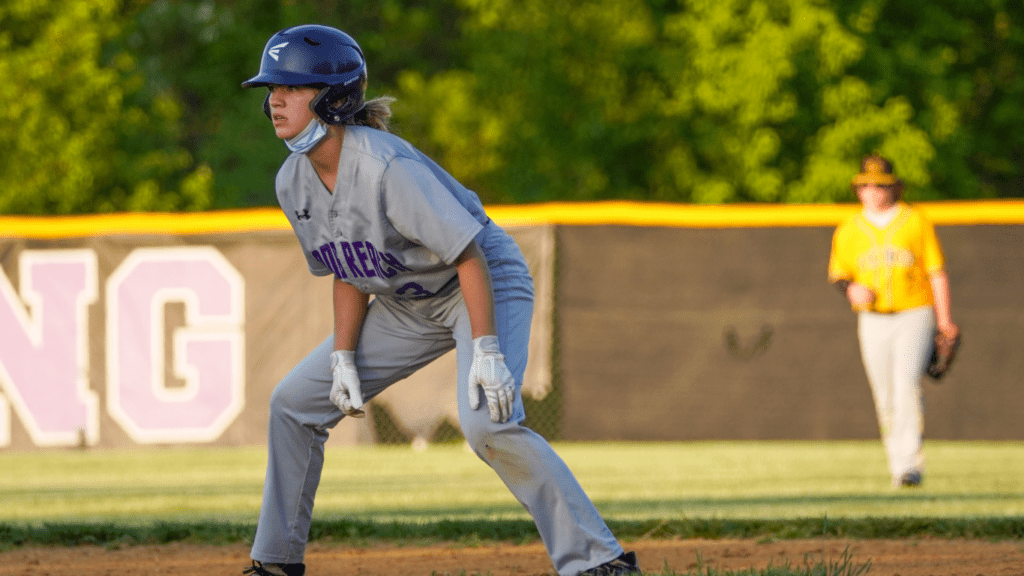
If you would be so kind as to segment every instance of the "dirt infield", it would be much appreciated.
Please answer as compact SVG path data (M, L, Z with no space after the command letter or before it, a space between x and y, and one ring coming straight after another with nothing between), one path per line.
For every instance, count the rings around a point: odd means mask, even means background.
M869 576L929 576L1024 575L1024 543L1018 541L998 542L929 539L871 540L812 539L762 542L751 540L655 540L630 543L627 548L637 551L642 567L653 573L669 569L683 574L702 565L722 570L762 569L770 565L800 567L820 561L839 562L847 550L855 567L871 561ZM555 574L540 544L517 545L491 544L472 547L457 545L355 548L329 543L312 543L306 555L309 576L406 576L455 575L530 576ZM157 546L139 546L110 549L95 547L57 548L29 548L0 553L0 575L39 576L79 576L215 574L239 574L248 562L248 548L242 545L220 546L174 544Z

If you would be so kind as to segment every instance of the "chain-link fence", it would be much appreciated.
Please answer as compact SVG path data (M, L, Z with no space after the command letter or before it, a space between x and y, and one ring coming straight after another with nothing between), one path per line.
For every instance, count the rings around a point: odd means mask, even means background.
M552 264L554 268L551 291L554 302L551 323L551 387L542 398L536 398L529 392L522 394L526 418L523 424L550 441L561 439L564 414L564 400L563 385L560 372L560 347L557 290L559 263L559 255L556 244L552 244ZM376 443L398 445L410 443L414 440L400 429L386 406L371 404ZM464 439L458 424L445 417L429 441L434 444L461 443Z
M556 375L553 381L553 388L543 399L537 400L528 395L523 396L526 418L524 425L538 433L550 441L560 438L563 409L563 397L559 380ZM386 407L371 403L374 430L378 444L410 444L413 439L406 435L397 425ZM457 424L445 418L438 427L429 442L437 444L458 443L463 442L463 436Z

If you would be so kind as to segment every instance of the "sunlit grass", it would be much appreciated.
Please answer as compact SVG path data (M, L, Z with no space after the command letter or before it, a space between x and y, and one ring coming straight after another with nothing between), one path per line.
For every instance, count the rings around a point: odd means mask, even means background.
M952 517L1024 515L1024 442L927 442L927 470L923 487L912 490L891 489L880 441L836 442L569 443L554 445L607 519L628 520L700 518L852 518L905 516ZM215 520L255 522L261 499L266 460L264 447L244 448L170 448L0 453L0 522L107 521L130 523L158 520ZM315 517L421 522L443 519L524 519L528 517L494 473L461 445L436 445L421 453L404 446L329 449L316 504Z

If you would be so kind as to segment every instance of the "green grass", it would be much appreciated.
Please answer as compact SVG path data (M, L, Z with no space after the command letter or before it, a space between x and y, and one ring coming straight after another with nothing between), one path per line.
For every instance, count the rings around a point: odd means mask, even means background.
M928 465L924 487L912 490L891 489L881 445L874 441L837 442L742 442L555 444L622 542L651 538L755 538L760 541L821 536L846 539L922 537L1004 539L1024 539L1024 442L926 442ZM154 448L125 450L80 450L0 453L0 550L29 545L100 545L109 547L176 542L225 543L251 540L259 507L266 459L264 448ZM361 544L383 541L404 543L451 542L469 545L485 541L528 542L538 538L531 521L493 473L460 445L440 445L418 453L407 447L330 448L328 452L310 538ZM843 558L804 559L806 563L728 572L700 565L683 574L664 567L661 576L858 576L869 572L870 564Z
M554 445L607 519L626 521L689 519L763 519L899 517L1024 517L1024 442L927 442L927 471L923 487L915 490L891 490L880 443L869 441L827 442L563 443ZM255 521L260 503L266 457L264 448L157 448L153 449L0 453L0 522L109 521L133 524L157 521ZM420 453L403 446L329 449L316 505L317 518L415 522L444 520L504 520L529 518L494 474L463 446L439 445Z
M622 541L662 537L780 539L806 537L880 538L915 536L1003 539L1024 537L1024 442L926 442L927 471L923 487L911 490L891 489L880 442L869 441L836 442L559 443L555 446ZM178 541L235 542L251 538L259 509L266 458L264 448L154 448L126 450L82 450L0 453L0 546L150 543ZM316 506L311 539L418 541L527 541L537 538L531 521L490 469L460 445L439 445L420 453L406 447L329 448Z

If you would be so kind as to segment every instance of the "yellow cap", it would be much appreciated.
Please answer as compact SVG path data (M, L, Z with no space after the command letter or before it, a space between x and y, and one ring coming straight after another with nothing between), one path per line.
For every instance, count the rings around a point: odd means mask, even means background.
M862 161L861 166L862 172L854 176L851 183L855 187L869 185L874 185L887 186L896 184L898 180L892 173L892 167L890 163L882 157L878 155L872 155L867 157Z

